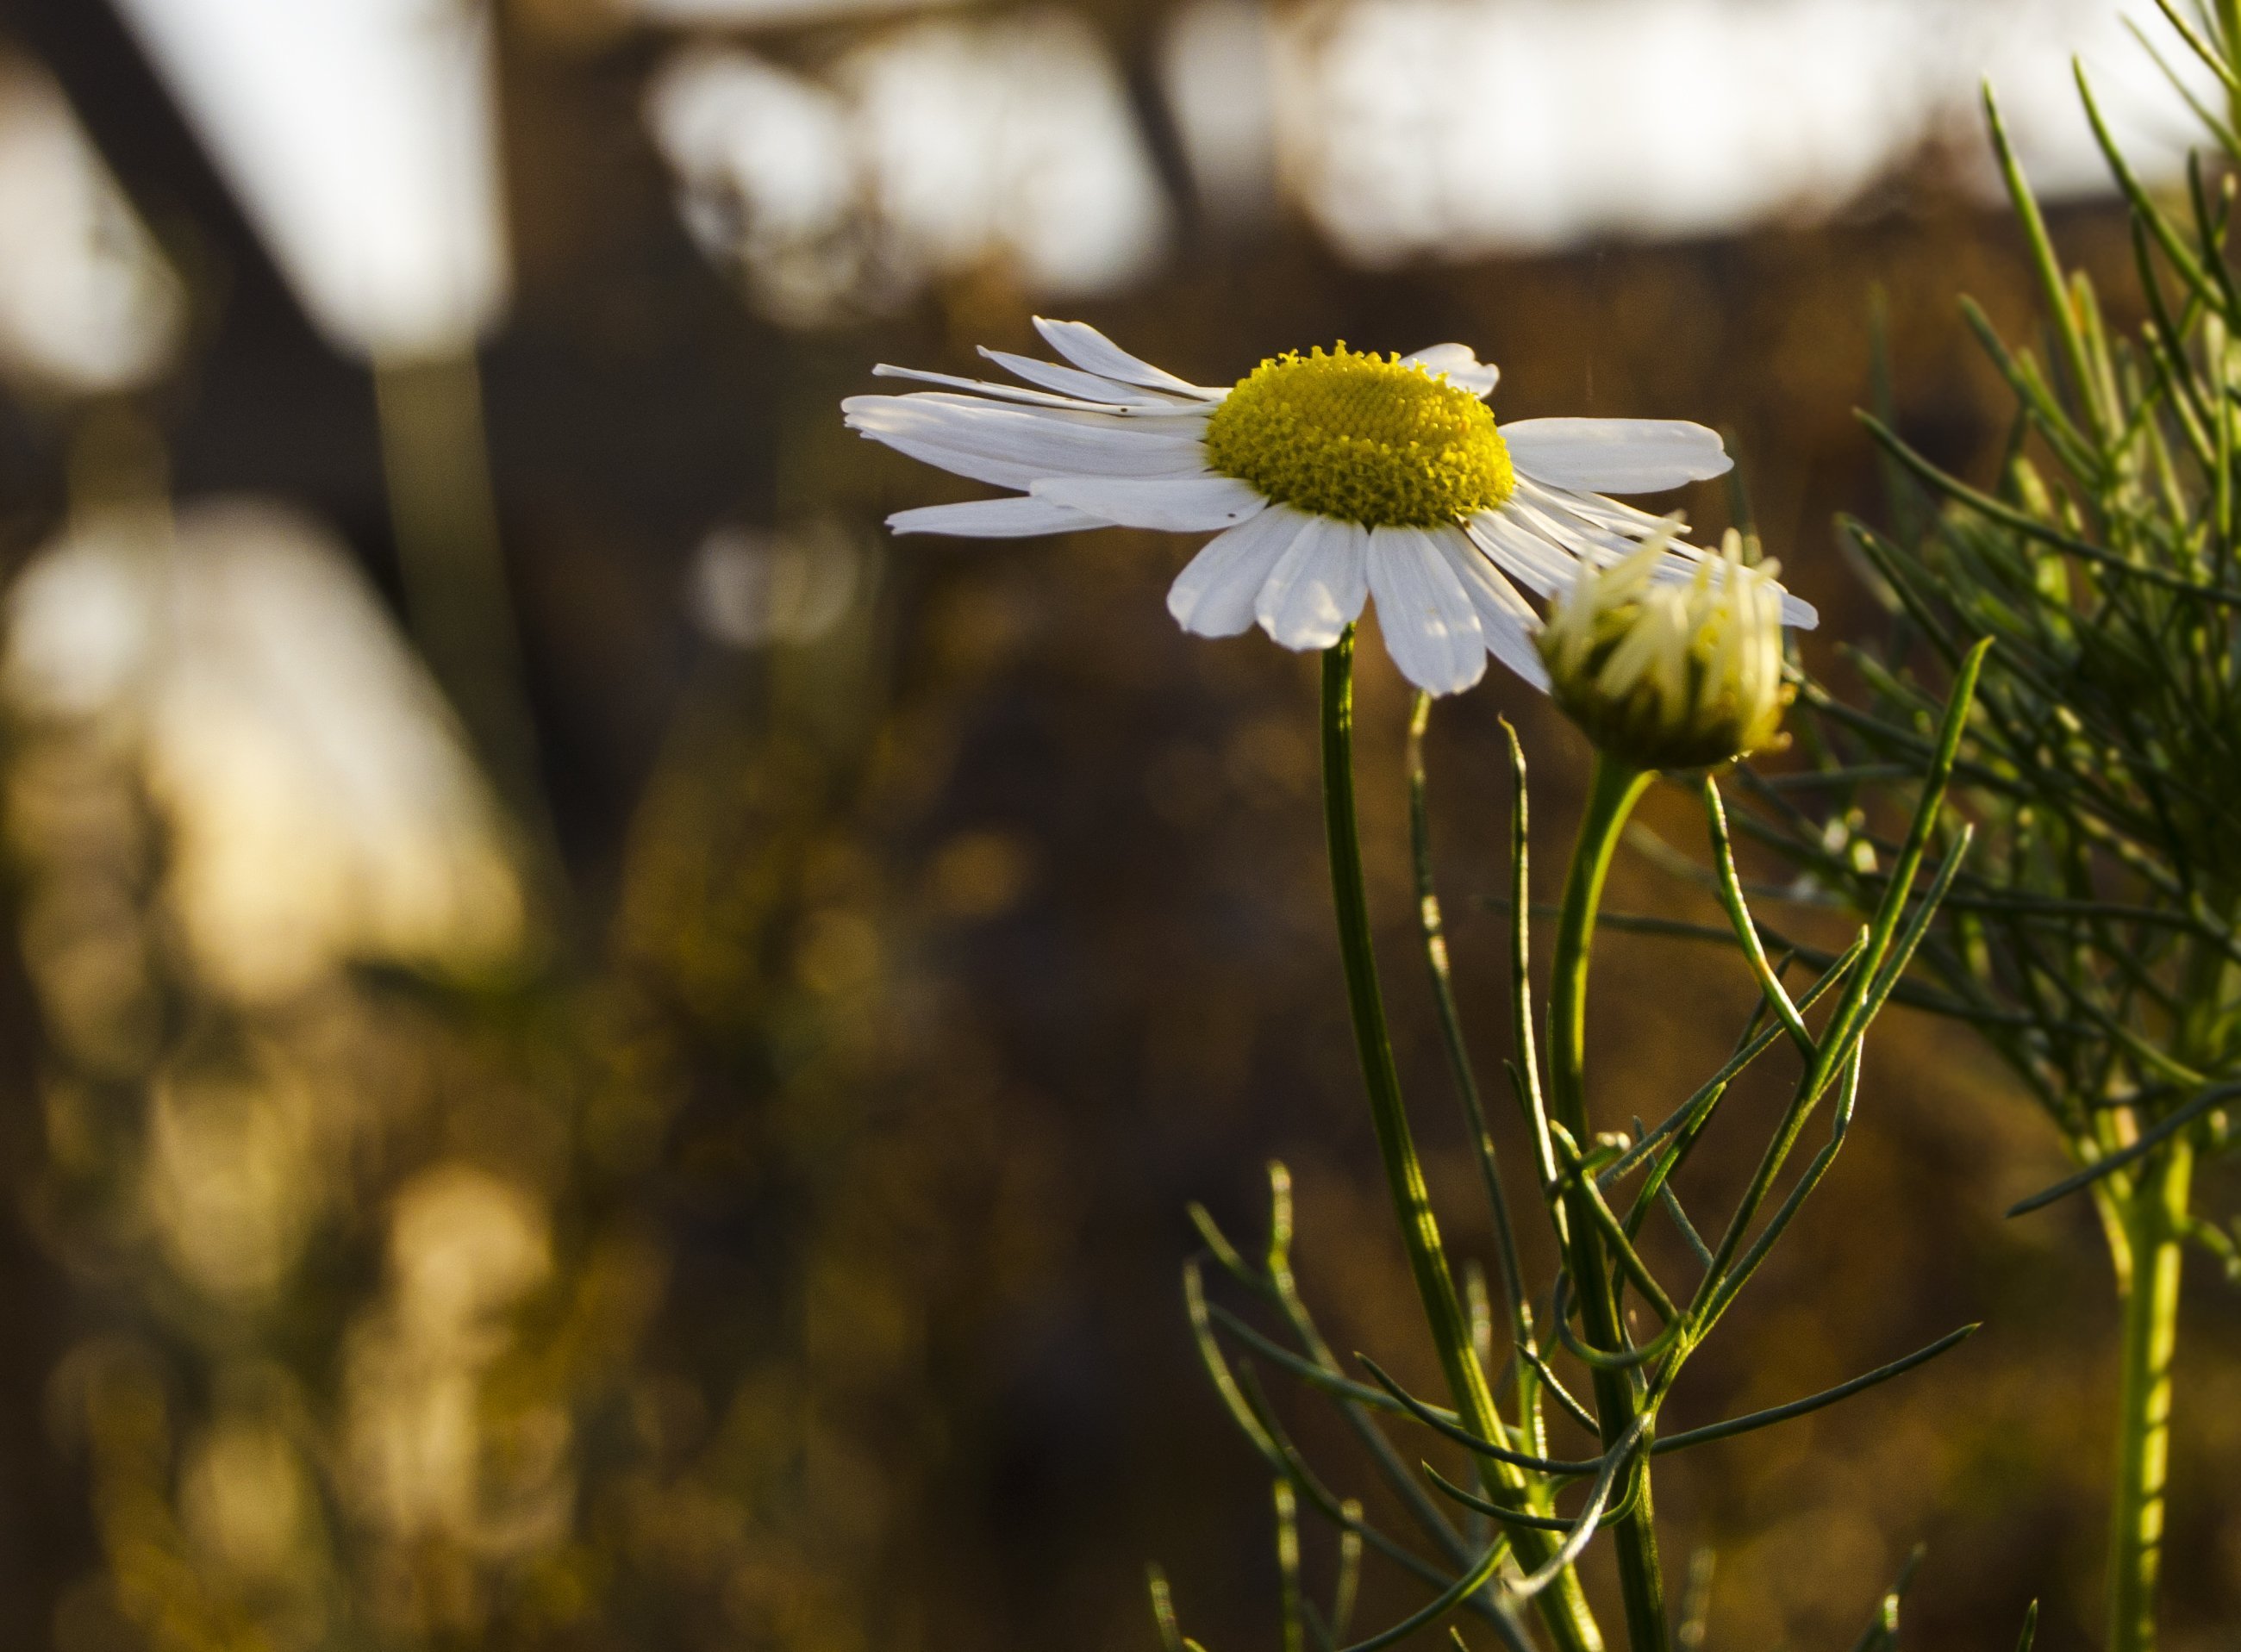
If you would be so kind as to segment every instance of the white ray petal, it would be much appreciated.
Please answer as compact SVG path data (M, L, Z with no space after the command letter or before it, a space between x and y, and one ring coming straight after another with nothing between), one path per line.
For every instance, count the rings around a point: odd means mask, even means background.
M892 432L865 430L851 425L868 438L902 454L959 476L1022 492L1047 474L1041 468L966 452L913 437Z
M1022 379L1047 390L1120 409L1130 408L1148 411L1203 411L1207 404L1198 397L1161 393L1079 369L980 346L978 353Z
M1175 401L1169 397L1140 401L1087 401L1076 394L1054 394L1049 390L1031 390L1017 384L996 384L989 378L967 378L953 372L929 372L924 368L899 368L885 360L871 370L873 378L911 378L918 384L937 384L1000 401L1014 401L1032 408L1060 408L1067 412L1096 412L1111 419L1138 419L1161 415L1204 418L1211 409L1201 401ZM1071 368L1054 368L1054 372L1074 372ZM1074 374L1086 379L1090 374Z
M1077 476L1037 479L1031 487L1035 497L1078 509L1116 525L1176 532L1191 532L1231 527L1260 513L1268 503L1256 490L1233 478L1202 473L1195 477L1148 479Z
M1724 474L1732 465L1716 431L1686 421L1544 418L1501 425L1500 433L1518 471L1548 484L1595 492L1636 493L1659 491Z
M1067 394L881 363L873 367L873 377L897 378L940 385L984 397L1035 406L1117 416L1123 411L1120 405Z
M1186 630L1202 636L1224 637L1241 633L1255 620L1258 595L1274 567L1308 525L1309 518L1288 506L1274 505L1209 541L1176 578L1167 598L1170 613Z
M1666 520L1595 494L1549 486L1521 477L1517 492L1502 513L1529 525L1537 536L1574 547L1569 553L1601 567L1622 556L1664 526ZM1712 552L1677 538L1670 542L1656 577L1667 580L1689 579L1698 563L1718 559ZM1782 625L1807 631L1817 627L1819 616L1812 605L1782 588ZM1520 576L1542 595L1550 594L1521 570Z
M1196 436L1127 428L1118 421L1054 410L1018 408L928 391L907 396L853 397L842 404L847 426L880 439L907 438L957 453L1028 467L1035 475L1076 474L1145 477L1185 476L1204 472L1203 446Z
M1659 583L1678 583L1692 579L1699 565L1709 562L1716 565L1721 559L1717 552L1677 539L1667 550L1651 577ZM1817 629L1819 616L1815 606L1776 584L1775 589L1780 593L1780 623L1785 626L1803 630Z
M1660 531L1666 519L1660 515L1600 494L1556 486L1521 473L1517 478L1517 492L1535 503L1562 510L1608 530L1641 538Z
M1201 399L1207 398L1216 392L1191 384L1121 350L1100 332L1083 323L1059 321L1036 317L1033 323L1040 336L1070 362L1087 371L1124 383Z
M1607 566L1635 552L1649 537L1611 530L1580 518L1553 499L1529 495L1522 489L1501 508L1500 515L1555 545L1560 552L1593 570ZM1687 562L1696 551L1682 539L1673 538L1667 550L1676 566Z
M1434 345L1403 358L1404 363L1423 366L1428 371L1445 377L1448 383L1482 398L1491 396L1499 380L1499 368L1492 364L1480 362L1470 346L1457 342Z
M926 533L989 538L1018 538L1109 526L1103 518L1027 494L906 510L889 515L886 524L894 533Z
M993 397L973 397L949 390L912 390L886 401L904 401L922 412L929 408L952 408L968 417L989 417L993 419L1039 419L1046 424L1073 424L1085 431L1113 431L1127 440L1142 437L1162 437L1169 442L1201 442L1206 416L1214 411L1202 404L1188 409L1174 403L1147 421L1147 411L1107 407L1088 401L1065 406L1065 397L1050 397L1056 405L998 400ZM851 397L841 404L844 411L850 401L876 401L880 397Z
M1550 599L1569 590L1582 572L1610 567L1641 547L1634 534L1617 535L1570 516L1570 500L1543 498L1548 508L1529 501L1533 496L1523 488L1499 510L1478 513L1470 519L1468 529L1474 541L1496 565L1539 596ZM1666 546L1653 577L1664 583L1693 579L1696 566L1712 555L1702 548L1677 538ZM1812 605L1782 588L1781 615L1783 625L1803 630L1816 629L1820 617Z
M1718 553L1683 542L1675 542L1651 576L1661 585L1692 580L1698 565L1708 562L1716 565L1722 560ZM1780 623L1784 626L1802 630L1817 629L1819 617L1816 608L1776 583L1775 589L1780 595Z
M1480 620L1486 648L1502 664L1532 686L1545 692L1550 685L1548 673L1533 639L1542 623L1532 607L1467 534L1458 532L1438 534L1438 546L1469 596Z
M1256 615L1264 630L1281 645L1297 650L1327 647L1336 642L1347 625L1357 618L1368 596L1366 559L1370 534L1361 525L1318 516L1312 517L1270 573L1256 600Z
M1475 540L1494 563L1539 596L1549 599L1569 589L1582 570L1578 553L1569 545L1555 542L1523 519L1513 502L1501 510L1478 513L1470 519L1469 529Z
M1488 647L1474 604L1453 567L1440 552L1436 533L1419 528L1381 526L1371 530L1367 558L1367 576L1388 652L1408 681L1434 694L1449 694L1471 686L1484 674Z

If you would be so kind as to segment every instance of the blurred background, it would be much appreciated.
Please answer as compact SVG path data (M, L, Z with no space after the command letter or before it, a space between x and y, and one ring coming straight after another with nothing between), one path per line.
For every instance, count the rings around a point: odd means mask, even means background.
M973 492L848 437L836 409L879 359L970 372L975 344L1031 349L1030 313L1080 316L1187 378L1220 384L1288 346L1468 342L1505 368L1497 411L1697 418L1725 431L1746 484L1680 500L1708 530L1745 512L1830 623L1805 645L1820 670L1879 623L1828 526L1878 496L1856 427L1881 306L1902 426L1935 458L1981 477L2010 416L1955 311L1965 289L2014 337L2033 328L2028 276L1983 153L1977 77L1992 75L2064 244L2131 314L2129 249L2068 77L2084 51L2144 171L2174 177L2188 124L2153 62L2098 0L7 0L0 5L0 813L12 939L0 964L0 1616L57 1652L1150 1647L1141 1566L1166 1562L1188 1629L1221 1652L1275 1643L1268 1485L1196 1371L1175 1289L1190 1198L1253 1234L1271 1154L1298 1178L1302 1277L1335 1342L1428 1377L1352 1063L1322 884L1310 659L1176 633L1161 597L1188 546L1129 532L1004 545L884 538L884 513ZM1963 1352L1836 1412L1669 1462L1669 1547L1716 1552L1713 1646L1846 1646L1917 1541L1914 1645L2002 1646L2036 1595L2049 1648L2091 1640L2113 1312L2083 1202L2012 1224L1997 1213L2058 1169L2051 1137L1964 1039L1902 1015L1880 1036L1847 1158L1674 1404L1682 1426L1813 1390L1983 1317ZM1573 733L1500 672L1435 719L1435 825L1462 987L1487 1064L1502 1055L1500 713L1525 730L1544 875L1559 865L1585 762ZM2224 1645L2241 1604L2241 1314L2210 1276L2191 1294L2173 1507L2171 1645ZM1639 938L1609 944L1595 1035L1603 1104L1660 1114L1718 1061L1753 997L1741 968ZM1364 808L1405 1068L1455 1249L1489 1245L1408 936L1398 681L1366 652ZM1620 868L1617 906L1712 910L1649 855ZM1691 807L1675 793L1649 819L1692 851ZM1714 1196L1741 1173L1714 1142L1692 1172ZM1375 1576L1373 1613L1416 1599Z

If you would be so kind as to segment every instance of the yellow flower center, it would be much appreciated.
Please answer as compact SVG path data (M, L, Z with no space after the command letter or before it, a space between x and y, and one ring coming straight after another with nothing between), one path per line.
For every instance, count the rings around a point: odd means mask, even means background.
M1320 348L1266 360L1236 385L1208 419L1204 442L1209 466L1301 511L1374 526L1429 526L1498 506L1515 486L1510 459L1490 411L1478 398L1399 358L1350 351L1342 341L1328 354Z

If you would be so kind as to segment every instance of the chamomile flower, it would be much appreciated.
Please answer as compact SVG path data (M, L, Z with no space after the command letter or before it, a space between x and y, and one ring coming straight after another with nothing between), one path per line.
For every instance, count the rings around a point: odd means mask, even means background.
M1549 599L1654 541L1654 582L1687 581L1707 558L1661 519L1604 496L1656 492L1723 473L1731 465L1715 431L1682 421L1543 418L1498 425L1487 405L1498 371L1458 343L1391 358L1338 347L1269 358L1230 388L1198 386L1130 355L1085 324L1036 319L1035 327L1067 365L983 349L982 354L1022 382L1019 386L882 365L876 373L943 386L936 391L851 398L842 405L848 426L910 457L1011 492L1010 497L900 512L888 519L894 532L1018 538L1111 525L1215 534L1172 585L1167 606L1185 629L1207 637L1239 634L1257 621L1274 640L1298 651L1331 646L1374 594L1388 647L1404 677L1434 694L1457 692L1479 680L1489 653L1536 687L1550 682L1535 641L1542 620L1524 592ZM1783 593L1783 622L1810 627L1814 610Z
M1719 558L1701 560L1684 582L1657 579L1663 539L1655 537L1622 563L1579 580L1555 605L1538 645L1551 673L1553 698L1603 752L1644 769L1699 769L1743 757L1773 744L1793 692L1783 678L1778 564L1745 562L1742 537L1729 528Z

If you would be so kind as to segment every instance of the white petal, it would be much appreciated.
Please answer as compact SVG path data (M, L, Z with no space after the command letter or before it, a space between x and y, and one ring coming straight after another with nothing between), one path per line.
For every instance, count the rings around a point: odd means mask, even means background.
M1716 553L1684 542L1676 542L1656 568L1652 578L1664 584L1693 579L1698 564L1720 561ZM1803 631L1817 628L1819 618L1816 608L1776 583L1775 588L1780 593L1780 624Z
M1234 526L1262 512L1268 501L1250 485L1229 477L1202 474L1193 478L1154 479L1072 477L1037 479L1031 488L1035 497L1083 511L1112 524L1177 532L1192 532Z
M1695 545L1683 543L1675 545L1654 572L1653 578L1661 583L1676 583L1694 579L1698 564L1720 561L1716 554ZM1816 607L1789 592L1776 583L1775 589L1780 593L1780 624L1800 630L1817 629L1819 616Z
M1444 376L1449 384L1484 398L1491 395L1499 380L1499 368L1493 364L1480 362L1470 346L1456 342L1434 345L1403 358L1404 363L1421 365L1435 375Z
M1207 542L1175 579L1167 598L1170 613L1186 630L1202 636L1222 637L1241 633L1254 622L1260 592L1275 565L1308 525L1309 518L1288 507L1275 505Z
M1549 598L1569 590L1582 571L1579 555L1567 545L1559 545L1528 525L1514 502L1500 510L1478 513L1470 519L1470 532L1476 544L1494 563L1541 597Z
M1200 426L1193 422L1148 425L1133 418L1122 408L1050 398L1043 405L1024 405L944 390L913 391L897 396L844 398L843 411L860 411L857 405L881 401L905 403L914 415L942 418L960 415L967 421L982 420L1007 425L1022 420L1116 433L1125 439L1202 440ZM1201 408L1190 411L1201 417L1211 410ZM1559 497L1555 490L1543 490L1552 498Z
M922 532L984 538L1019 538L1107 526L1103 518L1030 496L1019 496L905 510L889 516L886 525L896 533Z
M1201 399L1213 393L1125 352L1098 331L1082 323L1057 321L1034 317L1034 324L1042 338L1070 362L1089 372L1123 383Z
M1473 541L1496 565L1544 599L1567 591L1582 571L1609 567L1636 550L1648 536L1631 525L1619 533L1573 516L1582 496L1524 486L1498 510L1475 514L1468 526ZM1655 577L1665 581L1691 579L1698 564L1710 558L1709 552L1677 539L1669 546ZM1816 609L1785 589L1781 597L1782 624L1798 629L1816 629L1819 621Z
M883 441L903 437L960 455L1021 466L1036 475L1068 474L1161 477L1203 473L1203 446L1196 435L1135 428L1101 415L1013 406L934 391L901 396L865 396L848 398L842 404L847 426Z
M880 363L873 366L873 375L941 385L977 395L1037 406L1086 411L1111 413L1114 409L1106 404L1076 397L991 381L984 381L940 372Z
M941 385L989 398L1036 406L1112 415L1120 409L1107 402L1020 386L882 363L873 366L873 376L904 379Z
M873 439L900 453L952 473L998 486L1025 492L1046 473L1040 468L967 453L915 438L884 431L862 431L867 439Z
M1598 526L1641 539L1662 529L1666 519L1657 514L1596 493L1555 486L1522 474L1517 478L1518 492L1534 502L1559 508Z
M1472 599L1439 547L1439 535L1420 528L1381 526L1371 530L1366 570L1387 647L1405 679L1435 695L1456 692L1475 684L1483 675L1488 648Z
M1715 431L1686 421L1573 418L1522 420L1499 427L1517 470L1545 483L1590 492L1627 493L1655 492L1723 474L1733 465Z
M1361 525L1318 516L1312 517L1270 573L1256 600L1256 615L1264 630L1281 645L1297 650L1327 647L1336 642L1347 625L1357 619L1368 595L1366 562L1370 534Z
M1520 538L1552 538L1566 549L1555 553L1602 566L1628 553L1664 525L1664 520L1602 496L1553 487L1521 478L1517 492L1499 513L1485 513L1473 521L1475 529L1500 514L1530 529ZM1692 577L1696 565L1716 558L1714 553L1682 539L1675 539L1659 569L1658 579L1682 579ZM1818 627L1818 612L1809 603L1785 590L1782 591L1782 624L1799 630ZM1521 569L1518 576L1542 594L1551 593ZM1497 553L1495 560L1508 565L1508 558Z
M1612 530L1575 515L1554 494L1523 485L1498 512L1502 518L1554 545L1563 556L1592 570L1614 565L1638 550L1649 535ZM1696 554L1695 548L1678 537L1669 537L1669 554L1678 562Z
M1204 411L1207 403L1195 398L1155 392L1092 372L983 347L979 353L1016 376L1050 391L1118 409Z
M1531 686L1545 692L1549 685L1548 673L1533 639L1542 623L1533 609L1473 542L1462 533L1439 535L1439 548L1452 565L1477 612L1486 647L1502 663Z

